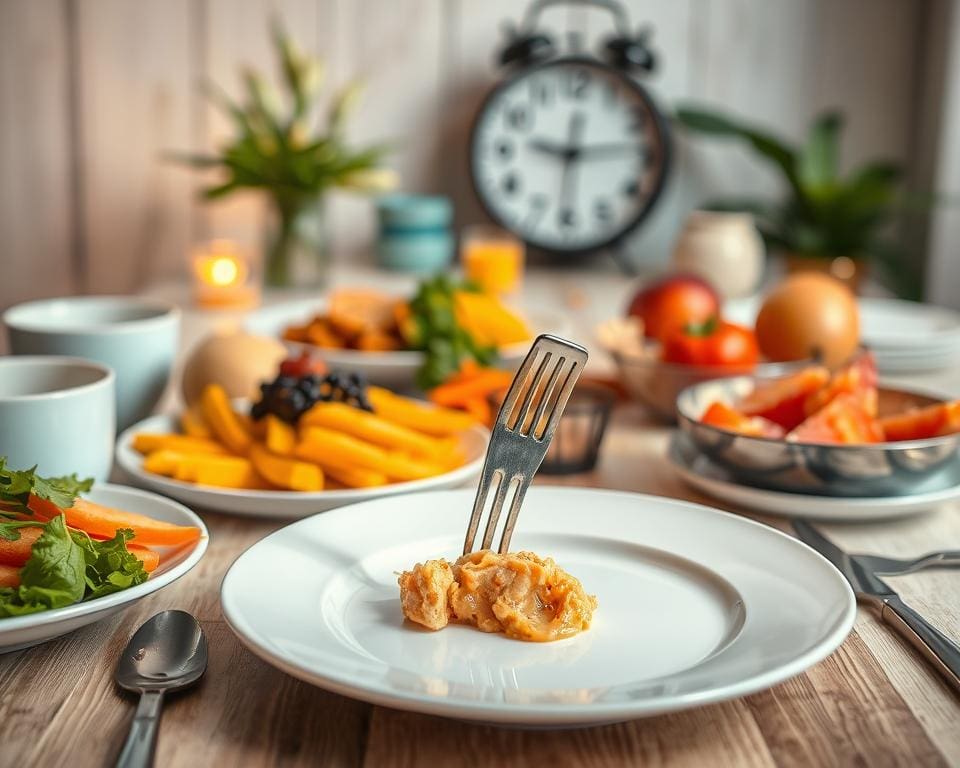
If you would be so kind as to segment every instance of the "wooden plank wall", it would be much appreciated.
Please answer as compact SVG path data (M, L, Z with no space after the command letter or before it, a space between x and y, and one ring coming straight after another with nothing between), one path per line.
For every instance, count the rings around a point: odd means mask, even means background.
M241 196L210 207L196 200L197 177L160 159L166 149L211 149L230 129L202 98L197 83L208 77L236 93L241 63L273 71L267 24L272 13L281 16L301 46L326 58L331 82L362 76L369 88L353 123L356 140L393 140L399 148L392 161L410 191L440 191L454 196L461 224L482 218L470 195L465 158L466 137L477 103L497 76L493 63L504 20L516 20L525 6L515 0L31 0L0 0L0 307L27 297L71 292L127 292L156 279L182 273L191 244L208 235L230 236L258 248L264 213L255 196ZM692 100L722 105L798 137L812 112L827 105L844 105L850 121L845 147L849 161L880 153L909 162L916 138L914 120L921 23L927 3L898 0L628 0L632 19L653 25L661 66L649 83L665 105ZM775 189L776 179L737 148L682 140L677 171L654 218L629 246L636 261L654 263L665 259L682 217L691 206L720 193ZM369 201L342 196L331 204L336 240L343 258L364 258L374 231ZM576 30L592 48L610 27L598 11L554 9L544 22L560 39Z

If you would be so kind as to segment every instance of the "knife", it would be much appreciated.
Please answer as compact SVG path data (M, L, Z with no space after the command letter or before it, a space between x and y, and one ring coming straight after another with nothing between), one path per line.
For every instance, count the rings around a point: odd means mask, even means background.
M890 625L921 652L924 656L945 678L950 685L960 692L960 646L927 622L921 615L905 604L894 590L865 566L862 560L855 556L848 555L820 533L807 520L795 519L793 526L800 539L829 560L848 580L858 600L878 608L881 620Z

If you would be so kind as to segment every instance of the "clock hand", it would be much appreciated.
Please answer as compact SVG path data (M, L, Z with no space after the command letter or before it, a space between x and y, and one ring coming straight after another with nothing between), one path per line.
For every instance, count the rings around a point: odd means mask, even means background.
M527 145L532 149L547 154L556 156L564 159L568 153L567 148L562 145L555 144L543 139L531 139Z
M642 153L644 148L640 145L634 144L621 144L610 143L606 144L601 144L591 145L579 148L578 154L585 158L615 157L617 156L630 153Z

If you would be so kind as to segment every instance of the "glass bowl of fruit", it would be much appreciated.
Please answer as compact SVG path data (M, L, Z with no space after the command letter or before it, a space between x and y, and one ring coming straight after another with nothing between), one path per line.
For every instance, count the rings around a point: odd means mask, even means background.
M698 449L744 484L783 491L834 496L896 496L947 489L960 483L960 401L948 401L926 392L879 387L873 355L864 351L833 373L815 364L774 380L761 380L749 375L695 384L682 392L677 401L678 424Z

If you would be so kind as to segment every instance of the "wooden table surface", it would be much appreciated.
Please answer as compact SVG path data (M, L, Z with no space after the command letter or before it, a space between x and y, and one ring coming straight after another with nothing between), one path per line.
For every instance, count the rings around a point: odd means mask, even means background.
M523 731L468 724L368 705L311 687L274 669L244 649L223 620L218 591L225 571L239 554L282 524L203 512L212 537L206 556L190 574L118 615L41 646L0 656L0 766L100 766L112 763L124 739L135 701L115 688L112 677L117 657L137 625L158 611L176 607L199 617L209 640L210 666L199 688L168 698L159 738L158 766L322 765L327 766L619 766L623 765L732 766L807 765L960 765L960 700L899 637L879 623L870 609L860 608L854 631L833 655L799 676L772 689L737 700L678 713L602 727L556 731ZM663 457L670 430L651 424L638 406L624 405L615 412L599 466L591 473L563 478L563 483L659 494L717 505L679 483ZM943 547L960 548L960 504L951 504L917 518L861 525L822 525L824 531L846 549L905 556ZM960 573L934 571L890 580L906 600L952 637L960 637ZM960 370L935 382L960 391ZM762 521L786 530L784 520L757 516ZM194 324L187 341L202 328Z

